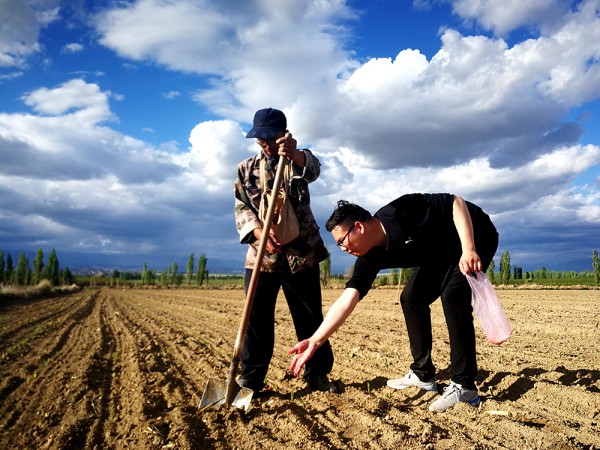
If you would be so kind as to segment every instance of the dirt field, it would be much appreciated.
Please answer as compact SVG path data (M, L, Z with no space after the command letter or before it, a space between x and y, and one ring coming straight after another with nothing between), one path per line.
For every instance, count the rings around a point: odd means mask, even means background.
M0 448L5 449L499 449L600 449L600 290L499 290L499 297L515 330L510 340L499 347L488 344L478 326L479 385L484 401L479 409L462 404L444 413L430 413L427 406L439 395L412 390L393 391L385 386L386 379L404 374L411 360L396 290L373 290L332 340L336 361L331 377L343 388L340 395L307 391L303 382L286 372L290 360L285 351L296 342L284 298L279 299L275 355L267 378L273 393L254 399L248 412L226 407L199 413L197 407L208 378L226 379L244 296L241 290L125 290L102 288L45 300L3 301L0 305ZM448 384L449 347L439 301L434 306L434 360L438 368L440 389ZM325 290L324 309L339 295L340 290Z

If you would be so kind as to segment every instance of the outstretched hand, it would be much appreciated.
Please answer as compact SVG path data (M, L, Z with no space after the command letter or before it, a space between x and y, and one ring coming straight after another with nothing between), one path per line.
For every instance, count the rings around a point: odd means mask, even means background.
M288 350L288 354L292 354L295 355L291 363L289 370L293 372L294 376L298 376L305 364L313 355L316 350L316 345L312 343L307 339L306 339L299 342L292 348Z

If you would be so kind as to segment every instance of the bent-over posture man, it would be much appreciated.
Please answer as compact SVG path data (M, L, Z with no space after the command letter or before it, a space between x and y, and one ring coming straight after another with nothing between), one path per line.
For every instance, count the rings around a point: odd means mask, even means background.
M404 315L413 359L409 372L402 378L388 381L388 386L398 389L414 387L437 392L435 377L436 370L432 360L432 335L430 305L440 296L450 338L451 382L442 395L429 406L430 411L441 411L463 401L476 406L480 401L475 382L477 370L475 337L471 301L471 291L465 276L472 272L486 270L494 255L498 244L498 234L488 215L479 207L452 194L417 194L403 195L382 208L373 216L360 206L341 200L325 225L341 249L357 257L352 276L342 294L331 307L319 329L310 337L299 342L288 352L295 355L290 368L296 375L318 349L342 324L369 290L379 271L385 268L416 268L399 297Z

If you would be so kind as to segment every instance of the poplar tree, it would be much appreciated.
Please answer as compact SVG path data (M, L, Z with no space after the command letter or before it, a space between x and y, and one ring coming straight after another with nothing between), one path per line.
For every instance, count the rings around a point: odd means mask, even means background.
M171 266L169 265L165 271L161 273L161 284L166 285L168 285L171 279Z
M148 271L147 264L148 263L144 262L143 268L141 276L141 281L142 285L144 285L149 284L148 275Z
M6 264L5 268L4 279L8 285L9 284L10 284L12 280L12 275L14 270L12 257L10 253L8 253L6 260Z
M207 260L206 256L203 252L199 257L198 262L198 267L196 275L198 286L202 285L204 280L207 275L207 271L206 268L207 264Z
M489 279L491 284L494 284L494 274L495 264L493 258L490 262L489 267L488 265L487 275Z
M75 278L69 268L65 268L65 269L61 271L61 281L63 285L70 285L74 284L75 280Z
M594 272L596 279L596 284L600 284L600 261L598 256L598 252L596 249L593 251L592 260L593 272Z
M188 260L187 267L186 277L188 286L190 287L194 272L195 254L192 252L189 256Z
M43 273L43 278L48 279L53 286L58 286L60 282L60 277L59 264L55 249L52 249L50 253L45 267Z
M29 261L24 253L20 253L19 256L16 270L14 276L14 280L16 285L22 286L27 284L28 273L29 267Z
M510 255L508 251L504 251L501 256L500 265L500 278L502 284L508 284L509 280L510 280L511 272Z
M157 274L155 270L151 269L152 270L148 270L147 275L147 280L148 284L152 285L155 284L156 278L157 278Z
M321 282L323 287L328 287L331 276L331 256L328 256L327 258L320 263L321 277Z
M172 266L172 275L171 282L173 285L177 285L178 283L178 263L176 262L174 262Z
M35 259L33 263L33 284L37 285L41 280L44 267L44 257L42 249L38 248Z
M114 282L118 288L119 285L119 281L121 274L119 270L113 269L113 270L111 273L111 286L112 286Z
M399 283L402 285L406 285L406 284L412 275L414 270L413 268L402 268L400 271L400 276Z

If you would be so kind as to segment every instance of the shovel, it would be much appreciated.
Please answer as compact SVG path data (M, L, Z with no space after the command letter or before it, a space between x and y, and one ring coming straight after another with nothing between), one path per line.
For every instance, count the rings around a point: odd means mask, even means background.
M243 311L235 343L233 355L228 374L227 380L209 379L198 408L203 411L209 408L216 408L223 404L232 405L245 410L249 407L253 393L251 389L239 386L236 381L237 373L249 318L256 291L264 254L275 209L276 201L272 201L268 206L263 225L263 231L257 252L256 260L247 292ZM291 161L281 155L273 184L274 189L281 185L284 169Z

